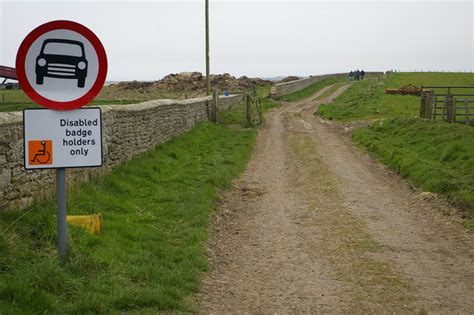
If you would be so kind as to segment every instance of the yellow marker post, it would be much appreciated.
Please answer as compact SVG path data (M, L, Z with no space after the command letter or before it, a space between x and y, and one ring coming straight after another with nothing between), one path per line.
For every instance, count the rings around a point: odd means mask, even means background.
M67 222L71 224L79 226L87 230L89 233L94 234L100 234L102 231L102 223L103 221L102 216L99 212L99 214L89 215L68 215L66 219Z

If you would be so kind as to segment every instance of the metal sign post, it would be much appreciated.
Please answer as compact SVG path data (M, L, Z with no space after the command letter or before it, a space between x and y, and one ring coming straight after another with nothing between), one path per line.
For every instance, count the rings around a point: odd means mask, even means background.
M86 27L76 22L61 20L44 23L29 33L20 45L16 60L16 69L18 80L25 94L36 103L50 109L27 109L23 111L24 137L24 165L26 169L56 169L57 227L58 252L60 261L64 263L67 258L67 193L66 168L75 167L100 167L102 163L102 125L100 108L78 109L93 100L103 87L107 72L107 58L104 47L96 35Z
M66 221L67 211L67 193L66 172L66 168L58 168L56 171L56 183L57 223L57 229L58 249L59 257L61 262L65 262L67 257L67 225Z

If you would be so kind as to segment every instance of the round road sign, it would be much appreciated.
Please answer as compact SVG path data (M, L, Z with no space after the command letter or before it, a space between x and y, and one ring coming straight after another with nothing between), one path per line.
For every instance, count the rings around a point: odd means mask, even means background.
M86 27L76 22L61 20L46 23L38 27L28 34L21 44L16 57L16 65L17 77L24 92L36 103L48 108L58 110L72 110L83 106L92 101L102 88L106 78L107 70L107 59L104 47L96 35Z

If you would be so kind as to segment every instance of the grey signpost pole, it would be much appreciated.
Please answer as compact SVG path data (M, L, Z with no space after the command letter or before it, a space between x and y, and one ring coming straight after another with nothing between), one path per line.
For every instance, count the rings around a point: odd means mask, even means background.
M57 227L58 249L59 257L61 262L65 262L67 255L67 227L66 218L67 212L66 208L67 204L66 174L66 168L58 168L56 172L56 187L57 209Z

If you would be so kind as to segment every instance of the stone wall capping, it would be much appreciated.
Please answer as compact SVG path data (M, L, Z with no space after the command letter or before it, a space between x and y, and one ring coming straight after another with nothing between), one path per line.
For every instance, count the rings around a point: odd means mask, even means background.
M2 125L21 124L22 124L23 120L23 112L21 111L17 111L19 112L4 112L0 113L0 128Z

